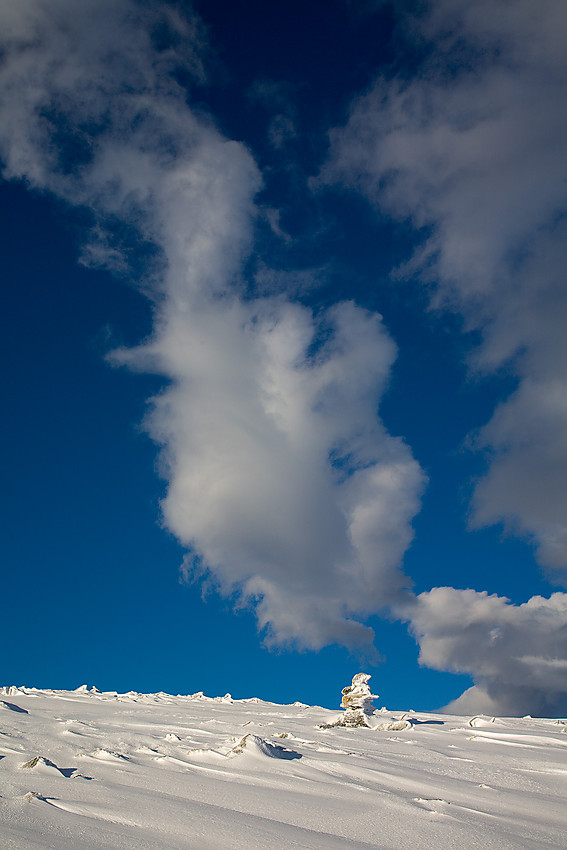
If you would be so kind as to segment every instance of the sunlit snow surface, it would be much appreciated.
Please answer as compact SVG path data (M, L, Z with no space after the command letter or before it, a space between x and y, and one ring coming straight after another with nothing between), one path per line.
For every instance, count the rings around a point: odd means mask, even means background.
M554 848L567 847L567 735L565 722L555 720L472 717L378 711L373 718L382 728L322 728L342 713L298 704L283 706L256 700L183 696L101 693L95 690L43 691L27 688L4 688L0 690L0 842L1 848L120 848L124 850L188 848L350 848L511 848Z

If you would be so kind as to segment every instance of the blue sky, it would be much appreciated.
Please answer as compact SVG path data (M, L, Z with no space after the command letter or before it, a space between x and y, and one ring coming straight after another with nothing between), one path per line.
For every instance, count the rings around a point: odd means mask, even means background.
M373 674L373 689L389 707L435 709L457 700L455 710L556 714L565 710L567 689L567 595L562 590L567 562L567 426L564 117L558 107L567 91L567 68L561 45L567 22L562 2L549 2L543 14L532 1L333 4L151 4L120 0L26 2L1 14L0 109L2 309L4 469L2 553L6 643L1 664L3 682L61 688L88 683L104 689L206 693L338 705L340 690L360 668Z

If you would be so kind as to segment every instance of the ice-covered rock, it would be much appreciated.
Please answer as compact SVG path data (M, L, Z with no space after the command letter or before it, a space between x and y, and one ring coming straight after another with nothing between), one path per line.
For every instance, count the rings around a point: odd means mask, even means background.
M217 702L228 704L232 704L234 702L230 693L226 693L225 695L221 697L221 696L216 697L213 699Z
M10 696L19 695L23 695L26 693L21 689L16 686L12 685L10 686L4 686L0 688L0 694Z
M371 674L359 673L353 677L351 685L346 687L342 690L342 696L341 707L346 710L336 721L330 724L325 724L320 728L330 728L335 726L352 727L362 727L373 728L372 724L368 722L368 718L373 715L375 708L373 701L379 697L371 693L368 683L371 678Z
M56 768L56 765L48 759L40 756L36 756L31 759L22 765L22 768L27 769L31 769L36 767L39 765Z
M366 715L373 715L375 708L373 701L379 697L372 694L368 683L372 675L362 673L358 673L353 677L351 685L346 687L342 690L343 698L340 706L348 711L356 710L357 711L361 710Z
M51 760L43 756L37 755L21 765L21 769L33 770L35 774L41 774L49 777L55 776L60 777L62 776L68 778L72 776L75 772L75 768L60 768Z

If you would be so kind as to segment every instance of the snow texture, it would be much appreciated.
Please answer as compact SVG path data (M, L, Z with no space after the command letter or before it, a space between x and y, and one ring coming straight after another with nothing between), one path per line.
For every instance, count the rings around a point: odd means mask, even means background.
M0 815L2 848L155 850L182 850L297 848L316 850L379 848L383 850L458 848L488 848L492 850L533 850L566 847L567 725L559 720L391 712L384 709L367 717L375 728L330 727L333 711L301 704L278 705L257 699L207 698L202 692L189 696L106 692L82 687L73 692L25 688L1 690L19 710L3 711L0 723ZM365 701L368 677L355 681L349 694Z

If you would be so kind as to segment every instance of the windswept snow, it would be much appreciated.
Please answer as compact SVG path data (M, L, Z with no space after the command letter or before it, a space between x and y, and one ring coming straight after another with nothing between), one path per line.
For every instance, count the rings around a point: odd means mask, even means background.
M380 710L367 716L372 727L331 726L338 713L298 703L282 706L255 699L209 698L202 693L186 696L103 693L83 686L75 691L46 691L14 687L0 690L10 698L0 716L0 845L5 848L160 850L188 850L279 848L382 848L517 850L567 847L567 724L563 721L529 718L466 717Z

